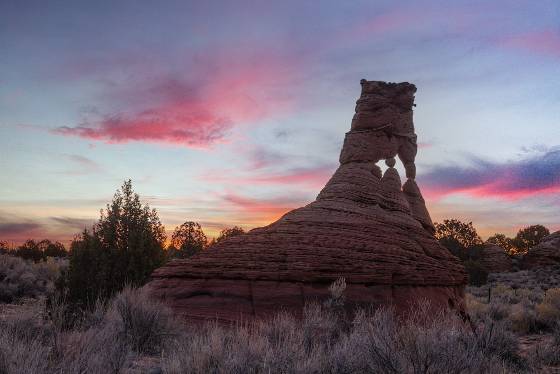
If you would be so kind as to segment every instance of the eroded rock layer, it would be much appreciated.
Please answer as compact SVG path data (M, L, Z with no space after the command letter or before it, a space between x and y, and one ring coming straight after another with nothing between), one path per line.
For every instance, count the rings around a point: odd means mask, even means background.
M397 84L362 80L362 94L357 104L351 130L346 136L340 159L341 164L314 202L286 214L274 223L228 239L189 259L172 261L152 274L153 279L147 286L155 296L164 300L177 312L192 320L218 319L222 321L235 321L241 319L265 318L282 309L300 313L305 302L328 297L328 285L339 277L345 277L347 285L345 296L348 309L360 305L393 305L396 309L405 311L421 299L427 299L436 307L463 310L463 292L467 277L459 261L434 239L432 222L415 179L416 136L412 122L412 108L416 87L408 83ZM403 162L409 178L403 186L398 172L394 167L397 154ZM383 174L376 163L383 159L389 167Z
M485 243L479 260L480 264L488 273L492 273L511 272L513 267L512 259L507 255L504 249L494 244L490 243Z
M560 265L560 230L544 238L539 244L530 249L526 255L522 258L521 265L523 269L535 269L545 267Z

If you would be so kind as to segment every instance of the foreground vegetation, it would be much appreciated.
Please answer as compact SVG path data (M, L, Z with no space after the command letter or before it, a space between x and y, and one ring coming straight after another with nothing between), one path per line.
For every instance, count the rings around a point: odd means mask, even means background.
M27 261L19 257L12 256L5 254L0 254L0 303L10 303L19 299L26 298L36 298L45 297L54 293L55 287L55 283L60 276L62 271L67 267L67 260L51 257L44 261L36 263L31 261Z
M360 311L349 320L345 318L339 303L307 305L302 321L281 313L266 322L226 327L211 323L204 326L191 326L178 322L167 308L152 300L141 290L127 288L106 303L98 302L92 310L68 328L64 319L63 304L56 305L49 316L34 308L25 313L18 313L0 322L4 333L0 337L0 373L109 373L132 372L195 373L428 373L473 373L526 372L535 363L529 362L518 354L517 341L506 320L485 319L483 324L474 332L462 321L452 314L430 314L426 304L419 305L415 313L404 320L398 320L390 310Z
M544 368L560 366L560 289L516 289L500 284L492 288L488 299L488 288L469 288L467 300L473 324L466 323L452 313L430 313L428 303L419 303L411 315L403 319L396 317L390 309L362 310L350 315L344 313L344 286L339 283L331 291L331 299L324 303L307 305L302 320L281 312L269 320L233 326L225 326L210 322L204 325L192 325L179 320L163 305L153 300L141 289L126 288L109 300L98 300L93 307L69 320L68 305L55 297L49 308L44 308L44 296L35 303L21 305L11 313L0 313L0 373L315 373L515 373L538 372ZM525 350L520 342L529 334L539 337L539 341Z

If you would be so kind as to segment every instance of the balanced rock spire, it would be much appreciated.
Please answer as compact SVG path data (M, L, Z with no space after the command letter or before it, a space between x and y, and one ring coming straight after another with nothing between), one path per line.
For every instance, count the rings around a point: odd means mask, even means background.
M467 278L460 262L435 240L433 225L415 178L416 135L412 121L415 86L409 83L390 83L361 80L362 89L350 130L346 135L340 158L340 165L313 203L289 212L272 224L223 241L189 259L172 261L154 272L147 286L153 295L165 301L178 313L190 320L216 319L227 322L241 319L266 318L281 309L300 312L306 302L323 299L329 296L328 285L339 277L346 278L346 306L392 305L399 311L405 311L421 299L428 299L434 307L464 311L463 293ZM405 167L407 180L403 186L395 164L397 155ZM378 164L383 159L388 167L383 175Z

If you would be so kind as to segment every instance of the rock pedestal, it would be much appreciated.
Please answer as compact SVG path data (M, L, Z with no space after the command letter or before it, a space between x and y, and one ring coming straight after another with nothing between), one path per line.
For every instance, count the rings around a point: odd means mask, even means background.
M532 270L534 269L552 266L560 266L560 231L551 234L546 237L537 245L530 249L527 254L525 254L521 261L521 267L524 269L528 269Z
M147 286L153 295L165 301L178 313L192 321L215 319L225 322L269 317L282 309L299 314L306 302L323 299L329 296L328 286L339 277L345 277L347 286L345 295L346 307L392 305L399 311L406 311L421 299L428 299L434 307L464 310L463 295L467 277L459 261L433 238L434 229L419 188L414 180L415 174L416 137L412 120L412 109L416 87L408 83L388 83L362 80L362 93L357 105L350 132L346 134L339 167L313 203L289 212L272 224L225 240L189 259L172 261L154 272ZM404 186L394 165L396 155L404 162L408 178ZM383 174L376 163L385 159L389 168Z
M513 269L513 264L512 260L506 253L504 249L494 244L490 243L485 243L480 257L479 262L486 272L491 273L511 272Z

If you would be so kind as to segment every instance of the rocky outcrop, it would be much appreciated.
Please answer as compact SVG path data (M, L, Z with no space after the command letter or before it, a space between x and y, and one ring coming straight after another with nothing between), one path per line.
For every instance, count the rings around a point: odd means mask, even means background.
M483 247L480 255L479 262L486 272L490 273L494 273L511 272L513 269L513 264L512 260L506 253L504 249L492 243L485 243Z
M523 258L521 262L521 267L524 269L533 269L551 266L556 266L560 265L560 230L544 238L539 244L528 250L528 253Z
M433 225L415 179L416 138L412 121L412 109L416 88L413 84L376 82L362 80L362 90L350 131L346 136L341 154L339 167L313 203L288 213L272 224L223 241L190 259L173 261L153 273L152 280L147 286L153 295L167 302L176 312L193 321L212 319L227 321L268 317L282 309L300 313L306 302L329 297L328 285L341 276L346 279L345 301L348 308L366 305L392 305L399 311L406 311L421 299L428 299L434 307L464 309L463 295L467 277L459 261L433 238ZM394 168L396 155L404 162L408 179L403 187L398 171ZM388 167L384 174L376 163L383 159Z

